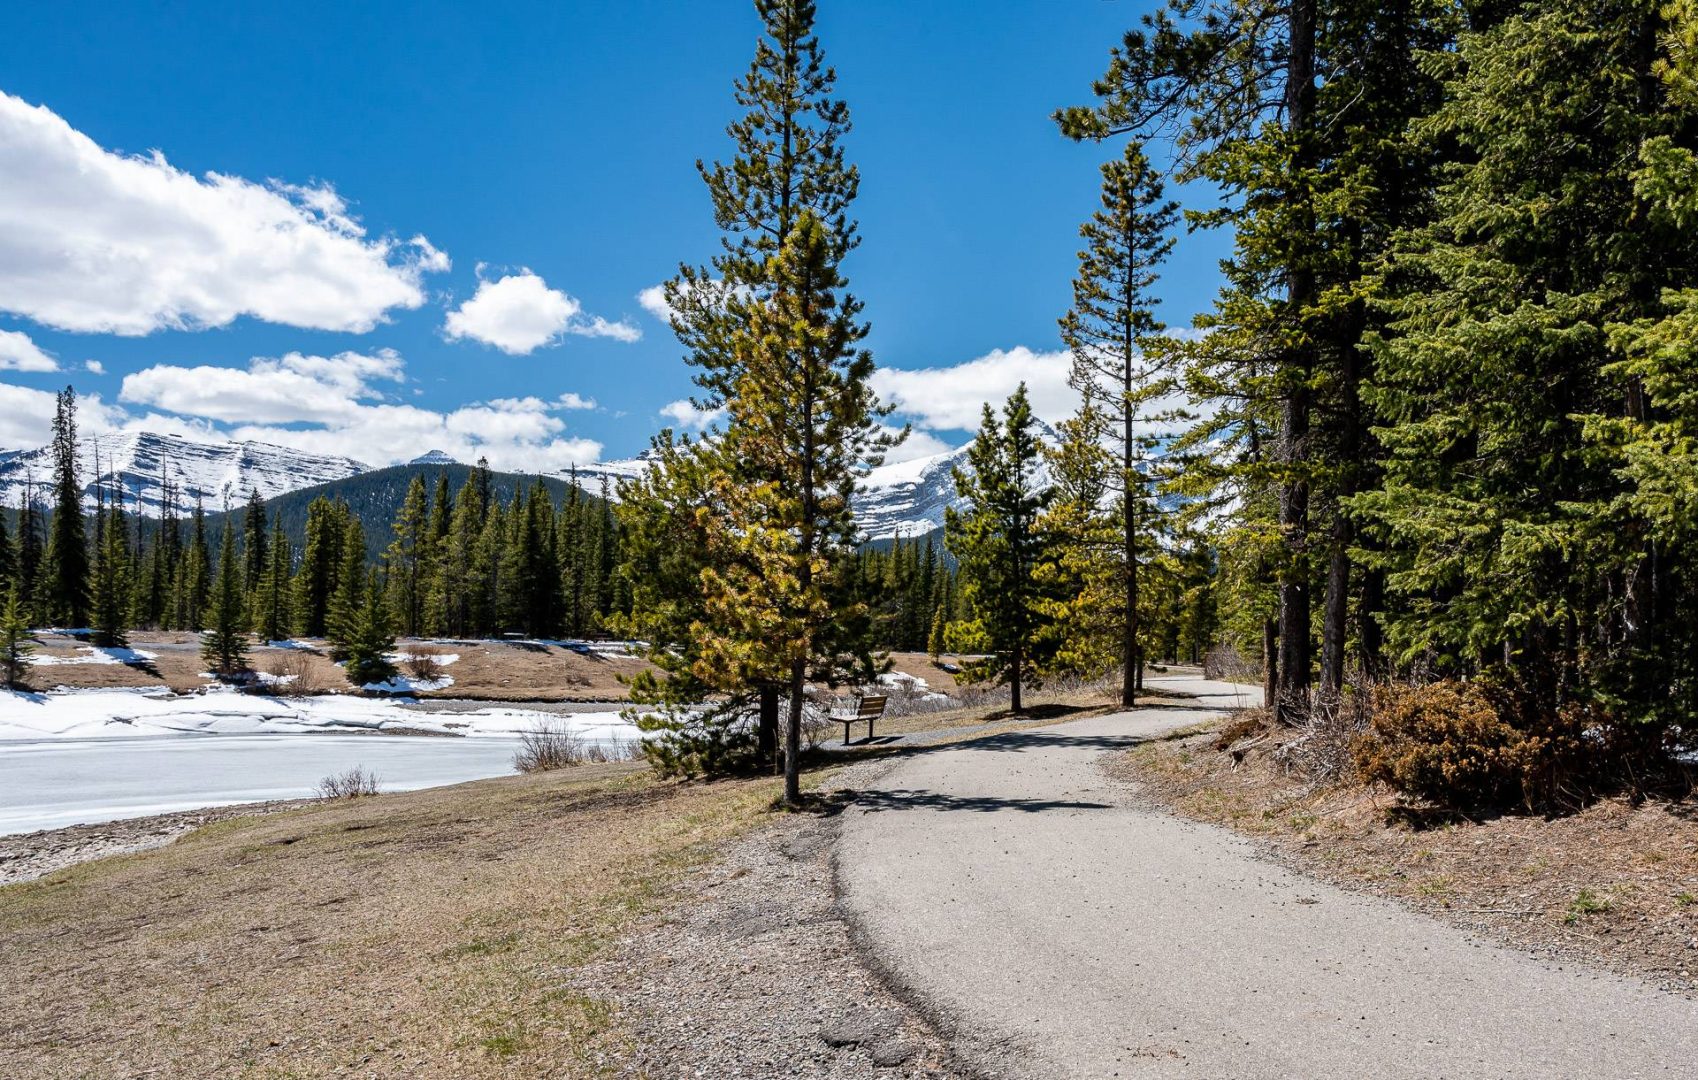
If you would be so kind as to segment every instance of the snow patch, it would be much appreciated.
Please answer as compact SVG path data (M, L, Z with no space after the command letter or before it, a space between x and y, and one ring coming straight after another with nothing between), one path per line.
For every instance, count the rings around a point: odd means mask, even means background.
M157 659L157 654L149 651L118 647L99 648L81 645L75 655L67 656L37 652L31 659L33 666L80 665L91 664L98 665L126 665L143 663Z

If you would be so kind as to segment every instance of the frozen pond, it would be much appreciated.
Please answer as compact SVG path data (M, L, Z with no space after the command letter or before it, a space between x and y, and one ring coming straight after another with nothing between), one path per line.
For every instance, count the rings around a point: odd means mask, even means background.
M383 791L421 788L509 774L518 739L495 736L466 738L386 735L223 734L0 741L0 835L224 804L311 796L322 777L359 765L377 773Z

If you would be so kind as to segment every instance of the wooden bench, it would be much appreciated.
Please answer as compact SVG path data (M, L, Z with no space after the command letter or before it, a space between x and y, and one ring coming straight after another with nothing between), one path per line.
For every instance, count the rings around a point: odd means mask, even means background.
M846 702L840 708L832 710L831 717L834 721L842 723L845 729L844 744L848 745L850 741L851 724L864 721L868 725L867 742L873 738L875 721L883 715L888 697L880 695L862 695L855 698L852 705Z

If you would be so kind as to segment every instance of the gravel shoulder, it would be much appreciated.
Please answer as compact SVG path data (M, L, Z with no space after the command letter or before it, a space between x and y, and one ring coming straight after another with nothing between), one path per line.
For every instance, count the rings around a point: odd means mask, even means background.
M1136 806L1099 765L1104 755L1206 718L1196 707L1106 716L917 754L866 784L843 819L837 878L843 907L872 957L985 1074L1015 1077L1444 1077L1686 1076L1698 1054L1698 1003L1582 965L1562 966L1485 942L1386 900L1362 896L1280 867L1242 837ZM1196 705L1226 707L1244 691L1176 679L1168 689L1208 692Z
M911 1007L898 998L856 950L833 893L831 858L838 822L832 790L887 770L888 762L855 765L828 779L818 811L792 814L733 844L719 857L687 875L665 917L627 937L597 962L572 974L573 989L612 1003L631 1039L626 1052L608 1059L614 1075L635 1078L734 1077L744 1080L861 1080L901 1077L965 1080L944 1039Z

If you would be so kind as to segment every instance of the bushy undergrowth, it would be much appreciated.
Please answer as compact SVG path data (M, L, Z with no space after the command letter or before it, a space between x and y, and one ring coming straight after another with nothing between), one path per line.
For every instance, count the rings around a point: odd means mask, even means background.
M621 742L605 743L588 741L570 730L564 723L552 720L540 720L520 736L520 747L513 759L515 770L525 773L538 772L586 764L633 760L639 752L636 747Z
M1510 689L1487 681L1445 681L1422 685L1389 684L1375 691L1369 730L1355 745L1356 763L1364 780L1384 782L1406 796L1449 808L1521 807L1536 811L1579 800L1600 777L1588 774L1587 764L1598 765L1597 756L1582 753L1586 714L1574 704L1546 710L1531 705ZM1594 727L1590 738L1601 741L1605 734Z
M376 774L367 770L362 766L357 766L338 774L327 776L318 784L319 797L326 800L349 799L379 794L379 779Z

